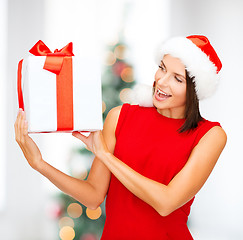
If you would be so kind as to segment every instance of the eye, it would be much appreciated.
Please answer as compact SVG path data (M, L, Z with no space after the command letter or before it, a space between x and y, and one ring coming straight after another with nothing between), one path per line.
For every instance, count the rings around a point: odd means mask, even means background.
M161 68L162 71L166 71L165 67L162 65L157 66L160 68Z
M182 82L182 80L176 76L175 77L176 81L180 82L181 84Z

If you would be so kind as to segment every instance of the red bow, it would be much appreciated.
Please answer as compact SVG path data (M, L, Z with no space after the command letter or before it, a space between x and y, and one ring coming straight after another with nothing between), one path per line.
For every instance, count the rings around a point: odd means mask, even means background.
M31 53L36 56L47 56L46 59L45 63L43 68L55 74L59 75L60 72L63 64L63 58L66 56L74 56L73 51L72 53L73 47L73 43L71 42L61 49L60 50L56 49L53 54L50 49L40 40L28 51Z

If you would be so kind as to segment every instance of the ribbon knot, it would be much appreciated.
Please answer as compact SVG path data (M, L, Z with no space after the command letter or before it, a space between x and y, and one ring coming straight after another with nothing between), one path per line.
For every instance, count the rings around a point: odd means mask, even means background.
M40 40L28 51L31 53L36 56L46 56L46 58L45 63L43 68L57 75L59 75L60 72L62 68L64 57L69 57L74 56L73 52L73 43L71 42L66 45L66 46L59 50L57 49L54 50L54 53L52 53L50 49Z

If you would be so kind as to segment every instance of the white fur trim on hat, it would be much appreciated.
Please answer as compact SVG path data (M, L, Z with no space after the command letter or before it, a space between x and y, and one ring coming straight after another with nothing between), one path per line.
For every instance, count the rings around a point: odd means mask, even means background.
M141 106L148 107L152 107L153 105L153 98L152 94L153 94L152 90L152 86L143 84L136 84L132 90L132 92L130 98L132 104L137 104Z
M170 39L164 43L156 55L156 62L160 65L162 59L164 55L169 54L174 57L179 58L185 66L188 72L190 77L195 77L194 79L196 91L199 101L212 95L216 89L218 84L218 79L219 77L217 73L217 68L205 53L190 40L184 37L175 37Z

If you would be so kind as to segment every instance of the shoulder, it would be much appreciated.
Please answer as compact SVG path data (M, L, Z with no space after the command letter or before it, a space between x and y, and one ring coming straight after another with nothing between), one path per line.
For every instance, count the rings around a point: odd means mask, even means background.
M122 111L122 109L127 108L129 104L122 104L124 105L120 105L113 108L109 111L105 120L104 127L107 127L115 129L117 125L119 118L120 115Z
M114 117L120 116L119 115L121 110L123 106L124 105L119 105L121 106L117 106L111 109L108 114L107 116Z
M217 125L213 126L205 135L205 137L209 138L209 137L218 142L226 143L227 139L227 135L223 128L221 126Z
M108 113L105 121L108 122L110 123L108 124L114 123L116 126L115 122L116 124L119 118L120 113L123 106L121 105L122 106L118 106L111 109Z
M115 131L116 133L116 128L119 117L120 112L122 108L122 106L118 106L113 108L108 112L108 113L104 122L103 128L102 132L105 139L108 147L111 152L114 152L114 150L116 142Z
M204 134L198 143L199 147L201 145L209 145L213 146L219 150L220 151L222 151L226 144L227 140L227 135L223 128L219 125L214 125Z
M115 120L117 121L119 118L120 114L125 113L129 111L134 111L138 108L140 107L138 105L134 105L126 103L125 104L115 107L110 110L107 115L108 120L112 120L111 119L114 121Z
M203 120L199 122L198 126L195 130L193 134L195 134L195 138L193 146L193 148L201 142L207 141L205 142L210 142L211 139L217 143L223 142L221 144L226 143L227 137L226 133L225 132L221 126L219 122L215 122L204 119Z

